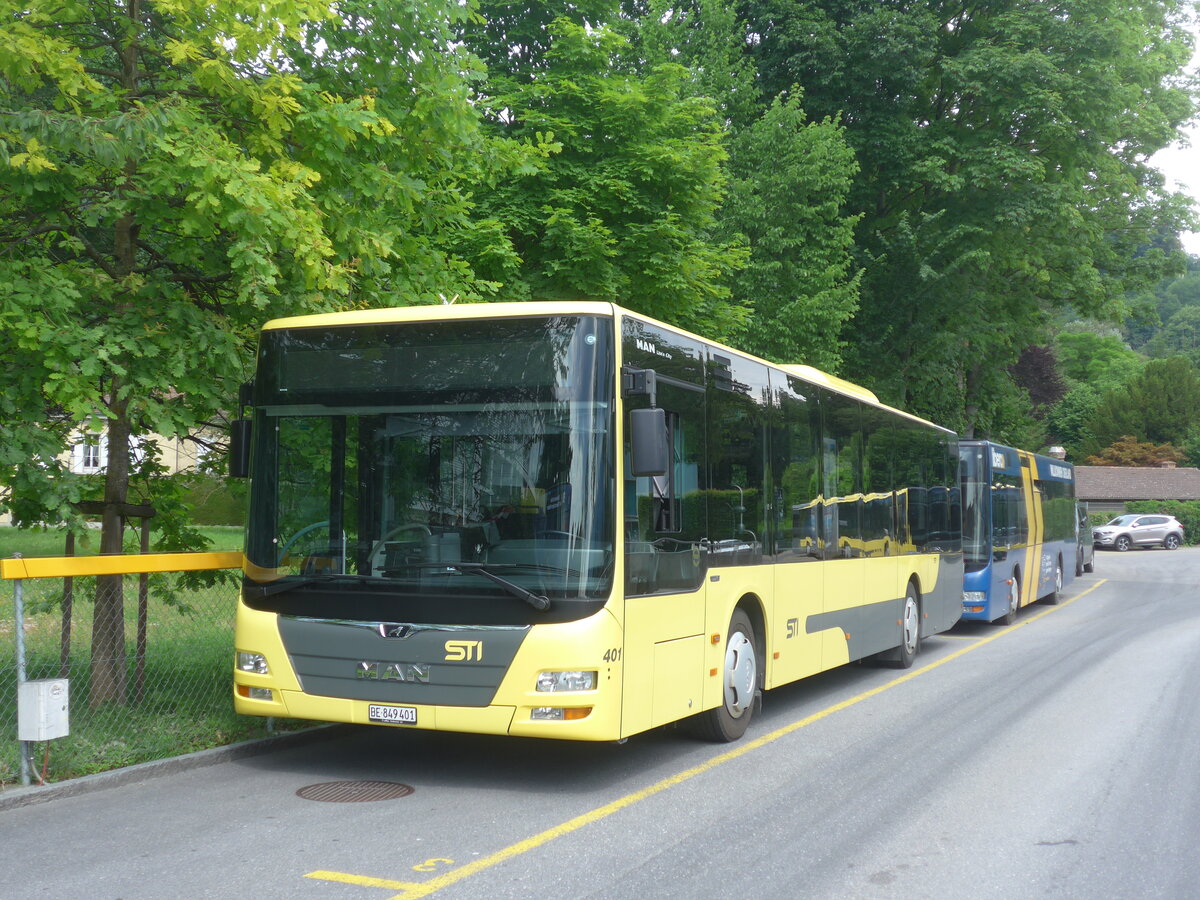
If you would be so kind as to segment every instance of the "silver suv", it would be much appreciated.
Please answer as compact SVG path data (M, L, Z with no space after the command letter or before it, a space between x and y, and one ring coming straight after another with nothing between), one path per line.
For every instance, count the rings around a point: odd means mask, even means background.
M1183 541L1183 526L1174 516L1159 514L1127 514L1115 518L1106 524L1093 529L1093 540L1096 547L1126 551L1135 546L1142 547L1160 546L1170 550L1178 549Z

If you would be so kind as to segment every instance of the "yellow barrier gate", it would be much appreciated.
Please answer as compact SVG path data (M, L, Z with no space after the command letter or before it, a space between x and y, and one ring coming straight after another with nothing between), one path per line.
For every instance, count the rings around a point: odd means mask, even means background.
M241 570L244 556L238 551L0 559L0 579L13 583L14 614L11 628L0 618L0 652L13 666L0 662L0 729L18 738L18 695L33 696L29 682L50 678L66 679L71 685L71 734L53 742L57 773L70 777L233 742L263 730L263 722L242 719L233 713L229 689L237 582L228 570ZM75 604L75 594L101 600L121 615L120 645L135 648L118 659L99 658L82 650L73 632L95 627L94 604ZM0 787L17 779L25 786L34 780L33 742L18 739L18 766L0 757ZM136 603L126 603L125 576L136 576ZM116 677L104 692L95 689L97 670ZM46 781L52 745L47 741L39 780ZM11 635L12 653L4 652L5 637ZM29 732L29 716L23 714L23 732Z

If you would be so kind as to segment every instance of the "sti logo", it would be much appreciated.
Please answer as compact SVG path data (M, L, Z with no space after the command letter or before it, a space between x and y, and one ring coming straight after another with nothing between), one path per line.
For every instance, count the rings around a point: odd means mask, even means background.
M445 642L445 661L482 661L483 651L482 641L457 641L453 640Z

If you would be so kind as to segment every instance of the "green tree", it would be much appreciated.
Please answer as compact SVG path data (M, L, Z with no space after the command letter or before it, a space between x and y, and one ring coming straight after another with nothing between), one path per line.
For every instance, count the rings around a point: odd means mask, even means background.
M121 552L122 513L129 498L131 444L138 434L182 435L231 405L235 384L247 376L254 331L268 317L376 301L385 286L431 303L439 290L469 293L487 289L439 245L435 225L471 227L459 185L464 170L483 155L463 76L471 65L449 38L467 8L447 1L408 8L351 0L337 5L311 0L282 4L149 0L2 0L0 35L0 346L10 376L0 397L0 472L5 504L23 521L70 519L80 491L57 460L71 431L91 422L109 436L100 552ZM100 579L92 640L91 703L124 699L123 607L119 579Z
M802 90L796 86L772 98L760 98L751 59L745 54L745 27L736 14L736 7L718 0L655 0L646 6L634 34L642 66L674 61L688 67L690 92L716 102L724 123L724 146L728 152L729 189L718 213L721 232L731 241L746 241L750 255L748 265L733 274L731 284L735 306L752 311L744 332L734 340L743 349L782 362L805 362L836 373L841 364L844 329L858 306L858 274L851 263L854 218L843 211L857 166L840 124L831 117L810 123L804 110Z
M1179 275L1166 278L1159 282L1152 291L1143 291L1128 301L1129 313L1125 327L1132 346L1141 349L1155 338L1162 327L1178 312L1187 307L1200 306L1200 255L1187 257L1186 271Z
M1174 237L1191 219L1186 198L1169 193L1145 159L1175 138L1194 107L1181 73L1190 55L1184 5L1173 0L1069 0L1055 4L1024 0L1000 4L950 5L924 0L882 4L868 0L745 0L743 8L764 96L773 96L795 82L804 86L806 111L815 119L840 115L861 168L847 205L858 216L857 243L864 274L849 373L895 403L923 411L970 434L997 420L1001 383L1024 347L1046 342L1048 312L1062 307L1114 318L1122 312L1126 292L1154 283L1179 260L1172 252Z
M737 5L720 0L650 0L644 3L624 3L625 17L613 24L630 32L637 65L642 69L671 62L684 65L689 72L690 94L709 98L716 106L730 135L753 124L764 113L764 103L757 84L754 64L745 52L745 27L738 15Z
M1186 445L1195 422L1200 421L1200 370L1184 356L1163 360L1153 360L1147 363L1143 372L1124 386L1107 392L1088 421L1087 427L1093 442L1085 443L1081 449L1085 455L1096 455L1124 435L1132 435L1138 440L1161 444Z
M803 362L835 373L841 366L842 331L858 307L858 278L850 263L854 221L841 212L856 166L841 130L834 122L807 123L799 93L790 98L778 98L759 119L730 139L733 179L722 212L722 224L733 234L744 235L750 247L750 263L732 277L736 302L753 311L749 329L741 342L745 349L770 359L785 362Z
M1180 308L1172 315L1158 334L1145 345L1144 352L1153 357L1167 357L1175 355L1184 355L1194 363L1200 364L1200 305L1188 305Z
M507 77L493 78L486 87L492 131L509 141L547 152L515 177L477 188L478 216L503 232L514 252L492 269L480 263L479 274L503 285L505 294L516 299L592 298L619 302L653 316L722 337L736 333L747 314L730 303L729 274L744 263L745 251L735 243L714 237L715 215L726 183L720 125L711 102L687 95L687 69L675 64L661 65L642 77L619 65L628 39L605 28L587 28L559 18L550 28L545 68L528 84Z
M1088 331L1063 331L1056 337L1055 350L1061 374L1074 384L1086 384L1101 389L1119 386L1138 374L1143 366L1143 361L1139 354L1129 348L1117 337Z
M1063 446L1067 452L1067 459L1082 460L1086 454L1085 448L1097 447L1098 443L1090 428L1103 396L1102 392L1088 383L1081 383L1072 388L1061 400L1048 410L1045 420L1049 441Z

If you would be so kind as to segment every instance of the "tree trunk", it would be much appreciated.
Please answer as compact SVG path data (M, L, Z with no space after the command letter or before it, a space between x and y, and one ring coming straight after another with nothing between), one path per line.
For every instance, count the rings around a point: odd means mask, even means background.
M123 589L123 575L97 576L92 641L92 675L88 701L93 708L109 701L122 704L127 701ZM121 397L122 377L113 375L108 386L108 446L100 547L101 554L120 555L123 549L124 505L127 499L130 470L130 444L131 426L127 399ZM134 270L138 229L135 210L127 205L114 224L113 247L115 281L127 278ZM120 52L121 83L131 104L139 92L138 25L140 18L140 0L128 0L125 11L133 38L125 42ZM131 181L137 173L137 161L131 157L124 168ZM124 201L124 189L118 188L114 195Z
M89 695L89 705L95 707L107 702L126 703L126 662L123 593L123 575L97 576L92 639L92 674ZM130 466L130 425L126 416L126 404L115 400L119 389L119 380L114 377L112 386L111 415L108 421L108 448L100 548L101 555L119 555L122 551L123 528L124 522L121 509L127 498Z

